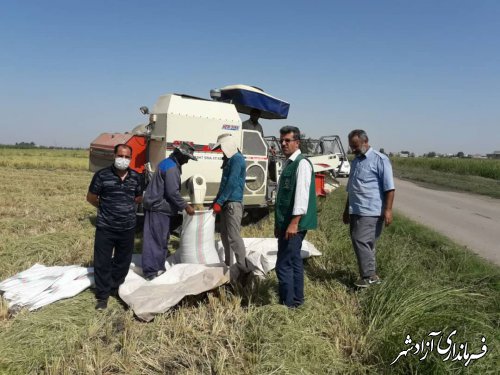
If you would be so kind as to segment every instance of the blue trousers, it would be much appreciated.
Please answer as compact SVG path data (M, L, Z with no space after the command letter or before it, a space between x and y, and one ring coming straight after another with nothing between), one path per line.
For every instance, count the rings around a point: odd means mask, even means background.
M97 299L104 300L108 299L112 289L117 289L123 282L128 272L131 262L134 245L135 228L124 231L115 231L97 227L95 232L94 255L94 264L95 294Z
M143 273L144 277L154 276L158 275L158 271L165 271L165 263L168 252L168 244L170 228L170 217L167 215L153 211L145 210L143 237L142 262Z
M276 268L276 272L279 283L279 302L289 307L296 307L304 304L304 285L303 262L301 255L302 242L307 232L303 231L299 232L294 236L286 241L284 230L278 237L278 250Z

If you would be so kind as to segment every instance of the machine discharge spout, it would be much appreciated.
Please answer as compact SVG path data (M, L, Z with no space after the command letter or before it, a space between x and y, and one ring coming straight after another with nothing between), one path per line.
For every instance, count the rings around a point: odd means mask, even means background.
M206 192L206 180L201 174L196 174L192 176L187 180L187 185L191 202L193 204L203 204L205 198Z

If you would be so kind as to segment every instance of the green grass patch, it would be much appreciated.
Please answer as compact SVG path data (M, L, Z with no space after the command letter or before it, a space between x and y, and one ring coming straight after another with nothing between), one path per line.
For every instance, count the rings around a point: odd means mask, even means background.
M0 167L6 167L30 169L54 169L77 170L88 170L89 166L89 150L44 149L0 148Z
M477 176L495 180L500 180L500 160L492 159L480 159L458 158L427 158L423 157L415 158L409 158L393 157L391 160L394 167L403 169L408 168L413 168L424 169L467 176Z

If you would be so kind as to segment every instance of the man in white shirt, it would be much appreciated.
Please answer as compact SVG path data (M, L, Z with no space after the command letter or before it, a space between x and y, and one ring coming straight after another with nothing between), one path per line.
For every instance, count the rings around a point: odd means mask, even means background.
M286 126L280 129L280 142L283 153L287 158L284 164L278 187L275 211L275 235L278 239L278 251L276 267L276 271L279 283L279 302L291 308L298 307L304 303L304 287L303 262L300 254L303 240L308 230L317 228L316 196L314 174L312 164L300 153L300 131L297 127Z

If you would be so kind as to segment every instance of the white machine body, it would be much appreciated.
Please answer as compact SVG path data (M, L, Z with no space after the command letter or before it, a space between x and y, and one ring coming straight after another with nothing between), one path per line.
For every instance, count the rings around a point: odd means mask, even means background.
M222 173L221 167L223 154L220 150L212 151L211 147L215 144L219 135L226 133L231 133L246 160L246 169L247 175L244 193L244 206L262 207L267 206L266 193L268 166L267 144L258 131L242 130L242 123L235 106L231 104L176 94L167 94L159 97L151 112L153 121L150 125L152 129L149 147L149 160L153 170L164 158L169 156L178 142L187 142L195 148L195 155L199 161L190 161L182 166L181 185L181 193L186 200L191 201L190 194L200 201L201 193L193 194L194 185L188 186L187 180L196 175L204 179L205 195L202 203L208 204L212 202L217 194Z

